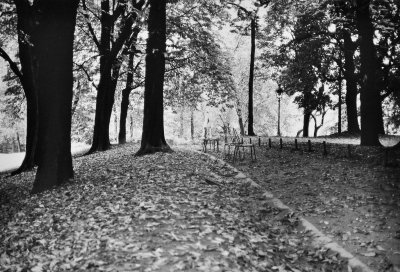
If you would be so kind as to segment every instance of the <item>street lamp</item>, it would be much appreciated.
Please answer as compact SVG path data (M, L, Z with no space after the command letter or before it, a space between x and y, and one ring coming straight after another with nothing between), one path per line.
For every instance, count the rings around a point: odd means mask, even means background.
M282 90L281 85L278 85L278 89L276 89L276 95L278 99L278 125L277 136L281 136L280 127L280 104L283 92L283 88Z

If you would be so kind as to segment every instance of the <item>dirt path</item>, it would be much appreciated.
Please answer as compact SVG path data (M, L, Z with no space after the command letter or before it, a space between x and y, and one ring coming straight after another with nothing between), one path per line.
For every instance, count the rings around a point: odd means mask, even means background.
M232 169L204 155L184 152L177 152L170 154L157 154L136 158L132 155L139 147L132 145L126 145L112 150L80 158L74 160L76 175L74 181L62 187L34 196L28 195L34 178L33 171L10 179L2 175L0 184L0 271L7 271L178 271L347 271L347 264L334 254L312 246L309 234L299 229L297 217L274 207L265 198L262 191L242 182Z
M247 174L253 179L299 213L316 226L369 266L375 271L396 271L394 266L400 267L400 168L385 168L375 163L368 163L361 160L324 156L319 153L294 152L289 150L269 149L264 147L258 150L258 158L257 162L252 163L247 160L235 164L236 167ZM217 154L220 158L222 153Z

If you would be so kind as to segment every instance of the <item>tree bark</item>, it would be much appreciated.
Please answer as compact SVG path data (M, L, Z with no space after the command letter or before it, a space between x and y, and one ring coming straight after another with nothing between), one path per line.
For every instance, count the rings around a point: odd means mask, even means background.
M132 90L133 78L133 72L134 56L134 52L130 52L129 55L128 61L126 86L124 90L122 92L121 107L120 118L120 127L118 139L120 145L126 143L126 120L128 111L129 103L129 96Z
M38 134L39 130L38 120L39 116L37 91L35 86L38 66L37 59L34 54L32 44L32 37L35 25L34 22L33 8L30 6L29 1L21 0L15 0L17 12L17 23L18 37L19 55L21 66L21 74L22 72L21 83L25 94L27 105L27 120L25 157L19 168L12 173L12 176L31 169L37 164Z
M37 28L33 39L35 52L38 61L37 82L39 113L39 132L38 169L31 193L38 193L61 184L73 177L71 149L71 117L73 86L73 45L76 16L79 0L58 0L56 1L37 1L33 6L40 15L36 18Z
M255 136L255 134L253 128L253 122L254 124L253 115L253 91L254 73L255 51L255 41L256 23L256 19L254 16L251 21L251 48L250 65L249 84L249 88L248 109L248 135L251 136Z
M376 146L380 145L378 136L379 132L379 121L381 109L381 103L379 91L377 87L376 74L377 69L376 52L373 41L374 35L374 28L372 22L370 11L370 0L357 0L356 17L356 23L360 37L360 55L361 65L360 72L362 81L361 86L361 145L368 146Z
M237 110L238 120L240 132L241 137L242 135L243 137L245 133L244 131L244 127L242 113L241 109L240 109L238 105Z
M184 137L184 107L181 107L180 116L180 122L179 137L182 138Z
M150 8L148 22L148 31L149 35L147 40L146 57L145 87L144 98L144 111L143 128L141 146L136 156L157 152L171 152L172 150L166 142L164 134L163 109L163 89L165 69L166 35L166 0L150 0Z
M344 31L343 38L344 36L344 55L345 61L344 66L345 70L344 75L346 82L346 94L345 101L346 99L347 122L347 131L352 134L356 134L360 133L357 112L357 83L355 74L354 55L356 48L355 44L352 41L350 32Z
M190 123L191 121L190 125L191 124L190 126L191 130L190 128L191 134L191 140L194 141L194 112L195 111L191 110L191 114Z
M309 125L311 114L308 110L304 110L303 127L303 137L309 137Z
M110 5L109 0L105 1L101 1L101 35L99 45L99 50L101 55L100 60L100 78L98 88L98 92L96 100L96 106L95 121L92 145L88 153L89 154L98 151L103 151L110 148L109 129L115 92L121 63L121 59L117 58L123 46L128 40L133 30L132 26L137 16L135 13L121 19L120 23L121 27L118 37L113 41L113 30L115 22L113 15L109 15L110 9ZM135 8L139 10L143 7L144 1L139 1L139 3L135 4Z
M19 134L17 131L16 134L17 148L18 152L21 152L22 151L20 139Z

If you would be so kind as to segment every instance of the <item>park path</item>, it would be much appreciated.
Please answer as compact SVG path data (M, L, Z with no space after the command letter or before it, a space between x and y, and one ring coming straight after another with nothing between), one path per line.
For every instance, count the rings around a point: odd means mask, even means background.
M132 156L139 147L129 144L109 151L74 159L76 178L65 186L31 197L29 193L34 177L34 172L25 173L17 177L7 178L3 176L0 181L0 245L0 271L62 271L66 270L87 271L347 271L347 262L325 249L313 246L310 234L299 226L297 216L273 205L258 187L251 186L243 177L226 164L202 154L183 151L165 154L159 153L138 158Z
M269 191L300 215L316 226L328 237L346 249L376 272L400 271L400 167L383 167L382 162L382 152L373 148L357 147L358 151L353 149L349 158L346 149L346 145L328 146L328 155L323 155L322 146L315 146L313 141L313 152L307 152L307 146L300 146L298 151L293 150L293 138L290 145L285 144L283 149L279 149L279 143L273 141L272 148L265 146L257 148L257 161L252 162L248 159L236 162L234 166L253 180L265 190ZM214 155L223 158L223 152L210 152Z

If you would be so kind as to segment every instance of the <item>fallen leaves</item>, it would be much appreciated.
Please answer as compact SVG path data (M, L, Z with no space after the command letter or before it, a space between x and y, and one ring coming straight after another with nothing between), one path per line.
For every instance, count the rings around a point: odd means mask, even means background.
M318 154L301 154L286 150L268 149L258 150L258 161L254 162L243 161L234 166L248 175L265 189L270 191L285 203L314 224L326 234L340 243L348 250L372 267L373 271L385 271L385 267L390 266L387 260L388 251L400 251L399 235L400 201L400 168L386 168L362 157L349 159L329 156L323 158ZM384 252L377 247L390 249ZM366 154L369 150L360 150Z
M33 178L32 172L21 177L6 179L0 186L0 195L8 194L8 202L0 202L5 215L0 220L0 243L5 246L0 249L0 270L20 271L24 269L34 271L84 270L95 271L300 271L340 271L345 265L343 261L323 249L313 247L309 235L298 229L298 219L296 214L284 212L267 201L260 190L251 186L227 166L202 155L180 152L169 154L160 153L137 158L132 156L136 147L130 144L116 149L75 160L76 179L71 183L40 195L30 196L23 190L28 190ZM23 193L13 189L16 184L22 188Z

